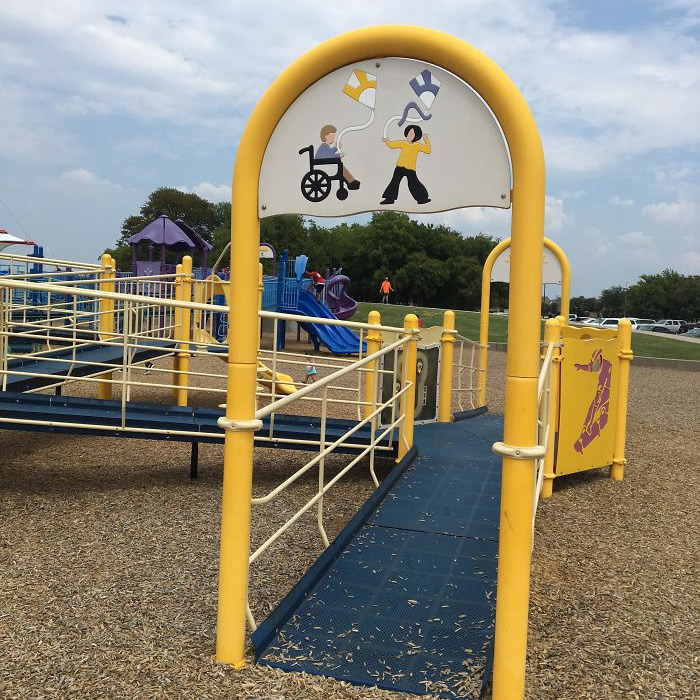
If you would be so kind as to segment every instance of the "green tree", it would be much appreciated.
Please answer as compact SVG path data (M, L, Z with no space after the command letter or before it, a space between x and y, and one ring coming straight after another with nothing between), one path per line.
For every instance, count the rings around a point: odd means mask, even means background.
M625 314L626 306L627 289L621 286L614 286L603 290L600 295L600 308L602 316L613 317L621 317Z

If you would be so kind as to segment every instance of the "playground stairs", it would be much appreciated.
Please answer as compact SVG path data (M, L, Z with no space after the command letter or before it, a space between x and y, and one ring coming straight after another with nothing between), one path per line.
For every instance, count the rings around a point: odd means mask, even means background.
M288 595L252 635L258 662L264 665L327 676L355 684L421 694L432 693L450 698L480 698L490 678L496 594L501 462L491 451L492 443L503 438L503 417L476 411L468 419L454 423L415 426L415 448L397 466Z

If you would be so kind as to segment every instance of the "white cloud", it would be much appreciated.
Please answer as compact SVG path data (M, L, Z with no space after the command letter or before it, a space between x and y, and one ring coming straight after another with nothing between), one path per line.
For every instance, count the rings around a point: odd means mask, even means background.
M96 173L84 168L80 167L63 172L59 177L61 181L78 184L84 186L113 186L113 183L106 179L100 178Z
M208 182L202 182L190 188L183 186L176 188L184 192L194 193L207 200L214 203L225 202L231 201L231 186L223 184L218 186Z
M564 211L564 202L562 198L558 198L546 196L545 201L545 231L560 231L568 218Z
M681 200L673 202L662 202L648 205L643 208L642 213L657 222L661 223L684 224L691 223L697 220L699 215L699 209L695 202Z
M638 230L617 236L617 240L624 245L632 247L645 247L650 245L653 241L652 237Z
M615 195L608 200L610 204L617 206L624 207L632 207L635 203L634 199L628 198L623 198L619 195Z

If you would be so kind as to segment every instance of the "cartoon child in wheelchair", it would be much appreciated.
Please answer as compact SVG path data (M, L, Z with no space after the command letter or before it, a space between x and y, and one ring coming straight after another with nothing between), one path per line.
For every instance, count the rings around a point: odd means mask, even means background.
M336 195L339 200L345 200L348 196L348 190L358 190L361 184L344 165L341 160L344 156L335 144L337 129L334 125L326 125L321 129L320 134L321 143L315 153L312 145L299 150L299 154L308 153L309 161L309 170L303 177L301 181L301 192L305 199L311 202L320 202L327 198L331 191L333 181L338 181Z

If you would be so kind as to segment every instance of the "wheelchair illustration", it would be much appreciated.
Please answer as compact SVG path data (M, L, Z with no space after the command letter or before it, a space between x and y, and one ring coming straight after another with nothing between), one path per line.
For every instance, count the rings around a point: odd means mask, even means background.
M314 158L314 150L312 145L299 150L299 155L308 152L309 162L309 170L303 177L301 181L301 191L304 198L311 202L320 202L327 198L332 188L332 181L338 181L338 187L336 195L339 200L345 200L348 196L348 191L343 173L343 166L340 158ZM336 173L330 174L318 166L336 166Z

